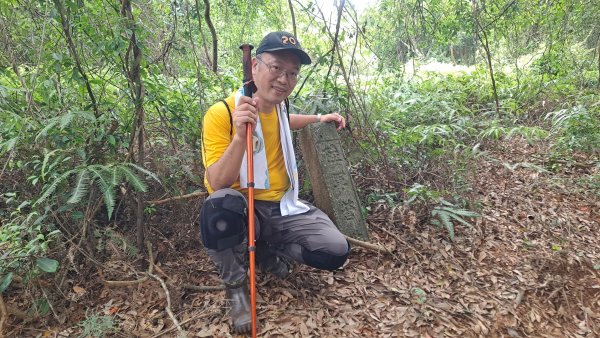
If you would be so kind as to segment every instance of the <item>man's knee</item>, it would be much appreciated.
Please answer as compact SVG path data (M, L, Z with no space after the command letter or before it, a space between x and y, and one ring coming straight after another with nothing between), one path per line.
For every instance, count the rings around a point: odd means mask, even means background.
M242 194L232 189L223 189L214 192L205 200L198 220L202 237L202 241L205 247L219 251L224 249L231 248L243 242L245 235L246 222L247 218L246 213L246 201Z
M345 262L346 261L350 251L350 244L344 240L345 242L335 243L327 248L327 250L310 250L303 247L302 254L304 263L317 269L328 270L332 271L342 267Z

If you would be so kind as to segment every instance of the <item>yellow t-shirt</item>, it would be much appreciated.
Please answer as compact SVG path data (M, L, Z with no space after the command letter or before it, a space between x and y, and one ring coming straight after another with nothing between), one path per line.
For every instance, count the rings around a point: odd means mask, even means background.
M270 185L269 189L255 189L254 195L256 200L276 201L280 201L290 185L288 175L285 166L280 137L279 124L276 108L271 113L259 113L265 145ZM222 102L218 102L209 108L203 119L202 144L203 162L206 169L218 161L229 145L237 131L232 126L227 109ZM247 190L240 187L238 178L231 188L239 191L247 196ZM235 99L233 94L225 100L233 113ZM207 174L207 170L205 173L204 183L210 194L213 190L208 183Z

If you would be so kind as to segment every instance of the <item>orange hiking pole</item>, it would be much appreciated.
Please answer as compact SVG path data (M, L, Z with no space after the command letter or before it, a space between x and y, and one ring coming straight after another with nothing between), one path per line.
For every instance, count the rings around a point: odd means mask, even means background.
M255 243L254 205L254 190L253 143L252 124L247 122L246 131L246 143L248 192L248 243L249 259L250 281L251 323L252 321L252 338L257 337L256 299L256 285L255 262L255 252L256 248ZM243 96L252 97L253 88L251 66L251 51L254 47L249 44L245 44L239 47L243 52Z

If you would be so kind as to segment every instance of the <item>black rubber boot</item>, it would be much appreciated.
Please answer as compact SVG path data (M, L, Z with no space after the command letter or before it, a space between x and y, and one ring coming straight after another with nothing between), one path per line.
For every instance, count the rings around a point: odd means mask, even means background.
M270 247L267 243L261 241L257 241L256 259L256 263L258 267L261 271L271 273L280 279L285 279L290 273L291 268L291 264L284 259L278 256Z
M251 320L251 307L249 295L248 281L245 278L244 280L234 285L226 285L226 295L227 299L230 303L231 307L230 313L232 326L234 333L242 334L251 332L252 325Z

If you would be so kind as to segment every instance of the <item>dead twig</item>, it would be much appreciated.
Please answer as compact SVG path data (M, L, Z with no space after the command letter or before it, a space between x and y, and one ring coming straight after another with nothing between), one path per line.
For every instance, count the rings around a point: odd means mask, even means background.
M212 315L214 315L214 312L203 312L199 314L198 315L188 319L181 322L180 325L183 325L193 320L194 320L206 317ZM174 330L177 327L172 327L168 329L167 329L152 336L149 338L156 338L164 335Z
M146 274L159 282L164 290L166 295L167 304L165 308L166 311L173 322L179 333L179 335L177 336L186 337L187 333L182 329L181 325L177 319L176 318L171 309L171 299L169 291L164 281L159 277L153 274L149 273Z
M224 290L225 288L225 286L223 285L207 286L198 286L194 285L184 284L183 287L185 289L197 291L215 291Z
M350 243L363 248L376 251L380 253L390 253L389 249L385 247L380 245L367 242L356 239L346 236L344 236Z
M186 200L191 199L197 197L202 197L206 196L207 192L197 191L192 193L184 195L178 196L173 197L165 199L152 201L148 201L147 204L152 205L158 205L181 200Z
M149 241L146 241L150 258L149 261L150 266L149 268L149 272L146 273L147 276L151 277L156 280L160 283L165 292L167 303L165 309L178 331L179 332L178 337L187 337L187 333L182 329L181 325L173 313L171 309L171 300L170 293L167 286L163 280L159 277L151 272L154 265L154 261L152 258L152 247Z
M411 245L405 241L395 234L383 227L380 228L389 235L393 237L398 242L412 250L415 254L422 258L425 258L419 252L418 250Z
M1 292L0 294L0 336L3 336L4 326L7 316L7 312L3 299Z

